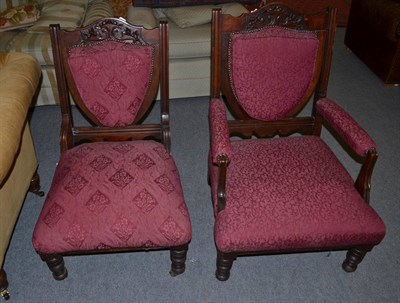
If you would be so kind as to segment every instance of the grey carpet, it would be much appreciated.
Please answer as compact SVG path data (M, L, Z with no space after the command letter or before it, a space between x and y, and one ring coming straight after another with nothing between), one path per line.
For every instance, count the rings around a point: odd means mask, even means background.
M380 156L375 171L372 184L371 202L387 225L387 235L383 242L367 255L356 273L348 274L340 268L346 252L324 252L251 257L242 257L235 261L230 278L227 282L218 282L214 276L216 251L213 241L213 215L206 175L207 171L208 134L207 116L208 98L204 97L185 100L171 100L172 149L180 172L185 194L193 225L193 237L188 255L186 273L175 278L169 276L169 252L163 251L65 257L70 276L62 282L55 281L47 267L36 254L31 245L32 229L45 199L28 194L9 248L4 267L7 271L10 284L11 302L227 302L400 302L399 284L400 268L398 253L400 246L399 236L400 222L399 200L400 192L398 179L400 168L398 153L400 149L400 88L384 88L376 76L354 55L347 51L343 43L345 29L338 29L328 95L352 114L377 142ZM48 191L59 153L58 138L60 114L57 106L35 107L31 119L31 126L40 165L39 170L44 192ZM352 174L356 175L358 166L342 150L328 133L324 131L323 135Z

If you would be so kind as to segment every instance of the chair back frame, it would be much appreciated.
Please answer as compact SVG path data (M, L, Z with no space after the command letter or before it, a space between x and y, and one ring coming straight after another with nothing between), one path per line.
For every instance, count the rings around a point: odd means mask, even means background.
M219 98L223 95L226 104L235 119L228 122L231 136L239 136L243 138L260 137L272 137L276 135L286 136L296 132L306 135L314 134L319 131L315 128L314 108L311 117L294 117L306 104L314 93L314 103L321 98L326 97L329 77L335 31L336 9L331 7L324 13L304 15L299 14L283 4L271 3L249 14L245 14L236 18L222 13L220 9L214 9L212 15L211 90L211 98ZM230 75L229 47L234 33L255 31L267 27L285 28L294 30L315 32L319 41L319 47L316 60L315 71L311 84L299 103L284 119L266 121L262 121L251 118L244 110L238 101L233 90Z
M161 141L169 153L170 149L168 72L168 23L161 20L159 28L147 29L129 24L123 18L103 18L85 27L72 31L61 30L59 25L50 25L50 35L53 47L53 52L62 117L60 139L61 153L83 142L104 141L137 140L149 138ZM120 127L107 127L102 125L86 106L78 90L68 63L69 52L73 47L91 45L107 41L115 41L128 44L143 45L150 45L153 49L153 63L150 83L141 106L136 115L132 125ZM141 124L146 117L157 95L158 88L160 91L160 97L161 115L159 124ZM92 126L74 127L70 96Z

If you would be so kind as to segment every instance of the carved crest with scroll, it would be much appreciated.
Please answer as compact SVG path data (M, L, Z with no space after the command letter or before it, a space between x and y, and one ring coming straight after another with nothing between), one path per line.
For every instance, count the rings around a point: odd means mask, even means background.
M297 13L288 7L284 5L278 4L266 6L258 10L258 14L252 15L248 17L246 21L247 25L246 30L253 30L265 26L282 26L289 27L294 29L301 30L305 28L305 20L303 15Z
M82 42L83 44L89 42L109 39L110 40L122 40L126 42L137 44L146 44L141 36L141 29L132 26L127 23L122 23L121 25L121 20L113 18L106 18L108 19L103 19L93 24L86 29L82 30L81 34Z

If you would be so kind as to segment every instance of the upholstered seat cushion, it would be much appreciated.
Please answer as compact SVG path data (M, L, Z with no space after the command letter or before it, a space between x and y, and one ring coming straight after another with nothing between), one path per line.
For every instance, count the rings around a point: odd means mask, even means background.
M218 249L223 252L292 250L298 248L337 248L358 245L374 245L379 243L385 235L385 226L377 214L362 198L353 186L353 180L325 143L318 137L313 136L236 141L232 141L232 155L228 168L226 187L226 208L216 214L215 239ZM214 165L213 170L213 194L215 202L215 181L216 169Z
M38 253L45 254L100 250L107 248L164 248L188 243L191 238L191 225L176 167L174 161L161 144L151 141L131 141L127 142L101 142L80 145L62 154L56 170L54 179L33 234L33 244Z

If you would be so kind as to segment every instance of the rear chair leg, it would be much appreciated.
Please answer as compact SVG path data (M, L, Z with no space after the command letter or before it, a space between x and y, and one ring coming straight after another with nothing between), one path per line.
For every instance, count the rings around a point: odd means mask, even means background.
M53 274L54 279L60 281L60 280L64 280L68 275L68 273L64 263L63 257L60 255L40 255L41 259L45 262L47 263L47 265Z
M31 192L41 197L44 196L44 192L40 190L40 179L39 175L37 171L35 171L35 172L30 183L29 190Z
M343 270L350 273L350 272L354 272L357 268L357 267L361 262L365 256L367 252L371 251L372 247L360 247L356 248L353 248L348 251L345 259L342 265Z
M184 245L182 246L173 248L170 250L171 268L170 272L169 272L172 277L174 277L183 273L184 273L185 269L185 263L188 249L188 245Z
M2 270L1 268L0 273L0 293L1 297L2 297L6 300L8 300L10 297L10 295L7 289L8 287L8 282L6 273L3 268Z

